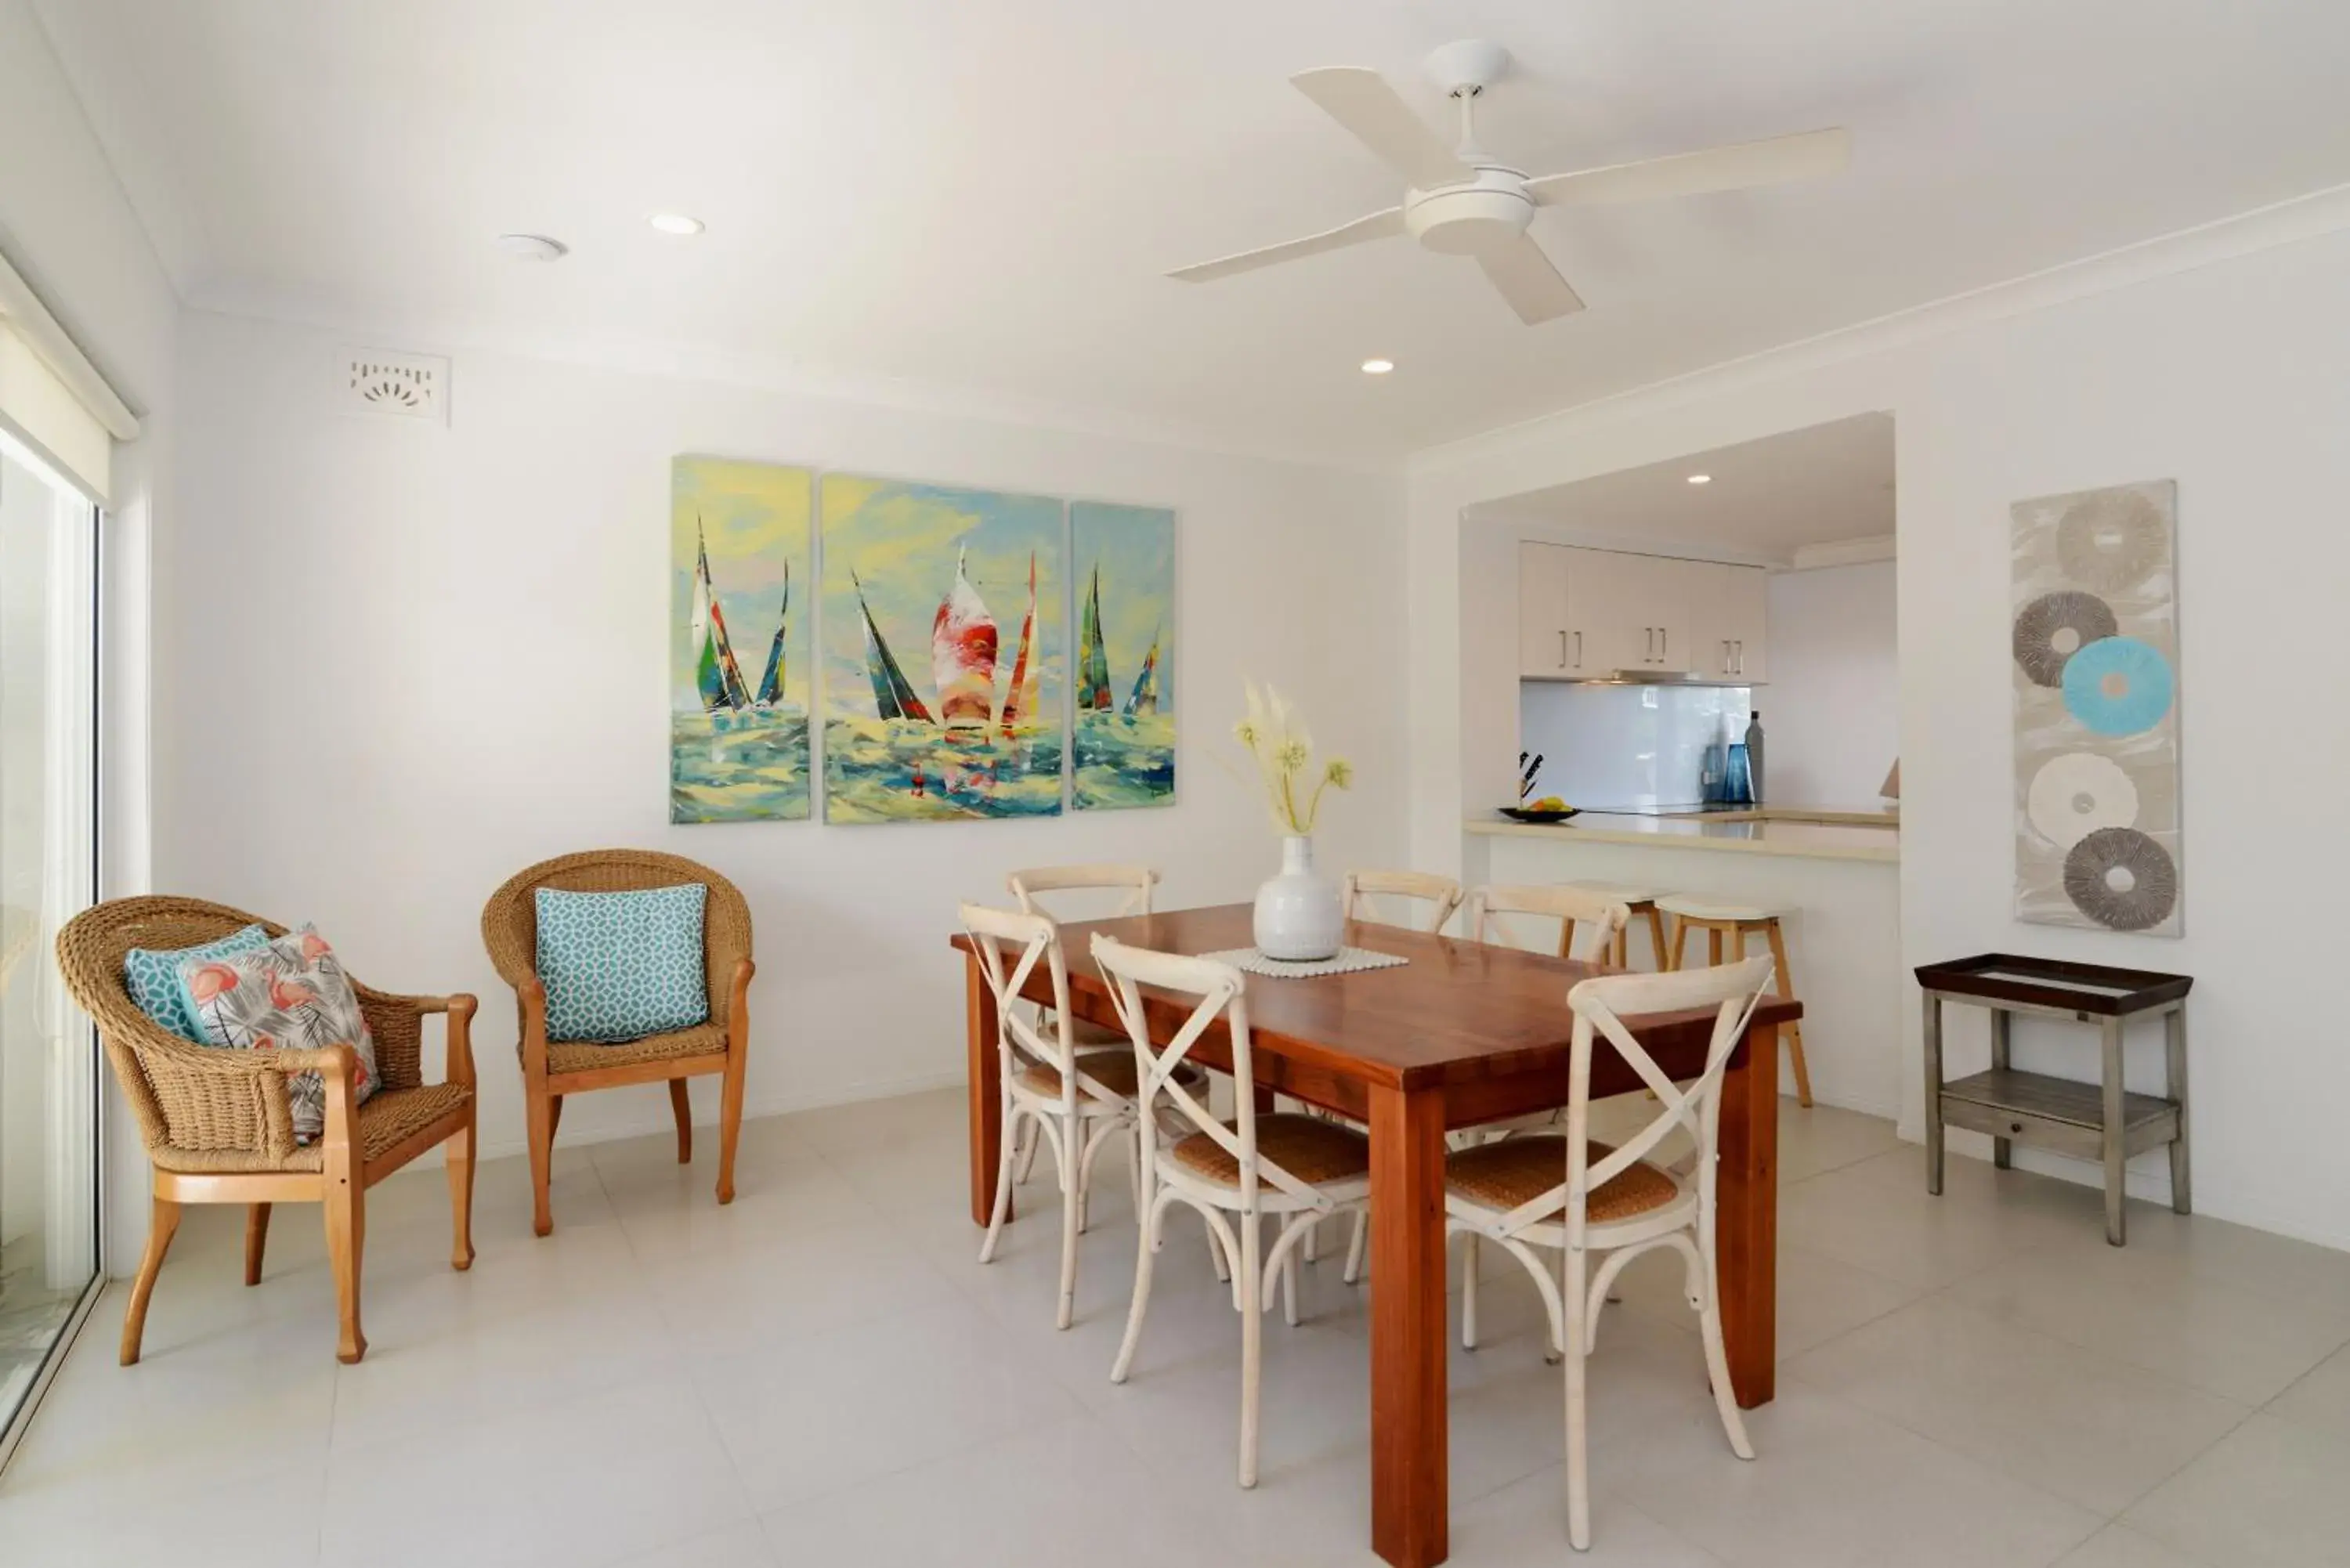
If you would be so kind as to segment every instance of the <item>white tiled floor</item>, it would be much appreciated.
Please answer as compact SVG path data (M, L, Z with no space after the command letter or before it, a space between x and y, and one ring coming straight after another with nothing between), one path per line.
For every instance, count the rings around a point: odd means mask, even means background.
M1368 1564L1366 1319L1331 1258L1311 1272L1305 1324L1268 1324L1263 1482L1253 1494L1233 1487L1239 1329L1192 1234L1170 1242L1134 1379L1107 1383L1131 1275L1132 1219L1113 1170L1083 1251L1076 1326L1053 1331L1054 1227L1015 1224L997 1265L980 1268L965 1207L962 1099L948 1092L752 1124L731 1209L712 1201L711 1136L681 1170L668 1136L559 1153L556 1236L534 1240L521 1162L481 1168L473 1271L448 1272L445 1187L436 1170L399 1177L370 1195L365 1364L334 1365L331 1296L314 1210L282 1211L264 1285L240 1286L238 1211L194 1211L159 1284L140 1366L113 1365L120 1288L103 1302L0 1487L0 1561L9 1565L564 1564L570 1568L814 1568L820 1564ZM1866 1117L1783 1109L1780 1398L1750 1418L1759 1462L1733 1460L1714 1424L1691 1324L1659 1267L1632 1270L1593 1367L1596 1564L2183 1568L2350 1563L2350 1256L2135 1205L2128 1250L2106 1249L2095 1192L1954 1159L1946 1198L1925 1195L1919 1153ZM1565 1564L1558 1374L1541 1362L1533 1291L1489 1248L1481 1351L1451 1355L1453 1563Z

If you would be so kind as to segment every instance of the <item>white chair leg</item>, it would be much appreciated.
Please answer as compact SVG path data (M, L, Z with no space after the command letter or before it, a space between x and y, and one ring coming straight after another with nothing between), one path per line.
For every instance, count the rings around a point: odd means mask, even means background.
M993 1209L978 1259L983 1264L992 1262L1008 1213L1015 1160L1015 1145L1024 1119L1013 1108L1008 1095L1005 1099L1000 1141L1001 1147Z
M1252 1490L1257 1481L1258 1428L1262 1351L1262 1294L1259 1275L1262 1256L1259 1217L1253 1213L1242 1215L1239 1266L1241 1309L1243 1316L1243 1378L1238 1480L1240 1487Z
M1146 1209L1139 1226L1136 1273L1128 1324L1110 1374L1114 1385L1126 1382L1138 1345L1149 1303L1157 1236L1163 1225L1166 1201L1154 1201ZM1213 1251L1214 1238L1211 1231L1211 1246Z
M1474 1232L1467 1232L1463 1256L1464 1281L1462 1292L1461 1342L1463 1350L1472 1351L1478 1348L1478 1332L1477 1322L1479 1282L1479 1253L1478 1238Z
M1018 1183L1024 1186L1031 1179L1042 1137L1041 1130L1032 1123L1027 1128L1027 1135L1021 1147L1017 1175Z
M1138 1122L1133 1128L1128 1149L1129 1164L1129 1189L1131 1201L1139 1230L1144 1210L1144 1163L1148 1157L1147 1133L1143 1125Z
M1705 1260L1701 1286L1700 1327L1709 1374L1717 1407L1732 1451L1742 1459L1752 1460L1755 1456L1742 1422L1728 1367L1709 1224L1700 1241L1700 1254Z
M1284 1254L1282 1263L1282 1285L1284 1320L1287 1325L1295 1327L1299 1322L1298 1295L1300 1264L1297 1248L1294 1247ZM1309 1227L1306 1240L1310 1240L1312 1232Z
M1307 1231L1302 1241L1304 1262L1310 1264L1318 1262L1320 1223L1318 1220Z
M1067 1330L1073 1319L1078 1238L1084 1225L1087 1154L1078 1150L1075 1141L1082 1132L1082 1122L1072 1119L1066 1130L1058 1153L1063 1201L1062 1246L1056 1328Z
M1219 1283L1232 1285L1232 1272L1219 1235L1212 1224L1205 1226L1207 1243L1213 1270Z
M1083 1141L1083 1155L1080 1162L1078 1219L1079 1232L1083 1233L1089 1229L1089 1200L1094 1180L1094 1168L1103 1147L1110 1141L1116 1124L1098 1121ZM1080 1131L1086 1130L1083 1117L1075 1124Z
M1345 1282L1350 1286L1358 1283L1362 1277L1362 1267L1365 1258L1367 1226L1367 1210L1357 1208L1355 1212L1347 1258L1343 1278Z
M1576 1551L1588 1551L1591 1539L1589 1511L1587 1433L1586 1420L1586 1336L1584 1322L1586 1296L1584 1257L1570 1248L1565 1261L1562 1306L1565 1369L1565 1457L1570 1544Z

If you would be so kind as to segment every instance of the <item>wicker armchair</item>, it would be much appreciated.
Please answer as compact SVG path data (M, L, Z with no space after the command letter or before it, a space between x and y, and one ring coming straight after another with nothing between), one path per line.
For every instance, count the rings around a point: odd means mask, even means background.
M476 1107L469 1030L474 996L395 996L353 982L375 1043L380 1088L364 1105L353 1106L358 1054L347 1044L317 1051L218 1049L191 1043L150 1021L126 991L123 956L132 947L168 950L206 943L256 922L257 916L195 899L150 896L101 903L72 919L59 932L57 947L60 973L75 999L97 1023L114 1073L138 1122L152 1169L152 1219L121 1333L120 1361L136 1363L151 1293L186 1203L241 1203L248 1206L244 1259L246 1285L259 1282L272 1204L321 1202L339 1307L338 1360L355 1364L364 1354L359 1287L365 1230L364 1190L436 1145L444 1144L452 1211L452 1268L465 1271L474 1257L470 1237ZM319 1072L326 1090L324 1135L307 1147L295 1143L287 1078L305 1070ZM428 1085L421 1077L422 1019L433 1012L446 1015L446 1082ZM259 920L273 938L286 928Z
M691 1123L686 1080L694 1075L723 1075L717 1199L732 1202L749 1038L747 992L754 971L750 912L739 889L714 870L681 857L644 850L609 849L572 854L539 863L514 876L493 895L482 915L483 936L494 965L516 993L519 1019L518 1050L524 1079L537 1235L546 1236L553 1228L549 1192L553 1143L566 1096L589 1090L666 1081L676 1126L679 1164L691 1162ZM617 1044L548 1041L546 1034L546 992L536 973L536 890L542 887L574 892L632 891L691 883L705 885L704 961L708 996L708 1020L686 1030Z

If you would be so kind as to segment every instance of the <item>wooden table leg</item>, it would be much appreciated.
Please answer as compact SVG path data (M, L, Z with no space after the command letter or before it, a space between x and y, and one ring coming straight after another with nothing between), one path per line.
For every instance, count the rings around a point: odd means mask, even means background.
M970 1213L973 1223L984 1229L992 1221L1001 1153L1002 1125L1001 1087L996 1004L977 957L965 954L970 1147ZM1007 1205L1006 1222L1013 1218L1011 1206Z
M1449 1555L1447 1397L1444 1101L1441 1092L1373 1088L1369 1096L1371 1176L1372 1545L1378 1555L1400 1568L1429 1568Z
M1772 1401L1775 1389L1775 1241L1777 1210L1778 1030L1776 1025L1752 1025L1741 1052L1726 1074L1721 1114L1717 1196L1717 1251L1727 1356L1739 1405L1749 1409Z

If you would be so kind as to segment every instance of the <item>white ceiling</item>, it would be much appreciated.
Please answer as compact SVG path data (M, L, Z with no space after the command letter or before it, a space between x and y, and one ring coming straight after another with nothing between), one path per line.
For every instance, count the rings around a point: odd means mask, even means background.
M193 302L461 337L482 329L566 345L707 348L799 375L887 379L1127 419L1217 442L1371 462L2350 180L2349 5L2335 0L36 0L48 30L184 294ZM1523 328L1468 263L1394 241L1201 286L1165 281L1164 269L1333 225L1399 198L1386 171L1284 81L1304 67L1356 63L1382 68L1434 119L1441 102L1418 68L1431 45L1482 33L1516 51L1522 72L1488 97L1481 140L1538 173L1838 123L1856 133L1855 167L1835 182L1637 207L1543 213L1534 231L1590 304L1582 315ZM556 234L574 254L552 267L505 260L489 241L512 229ZM697 213L710 233L681 244L645 228L650 209ZM1375 353L1400 367L1376 382L1355 368Z
M1480 505L1473 520L1551 526L1612 542L1713 546L1771 561L1788 562L1804 547L1892 536L1896 515L1894 419L1887 413L1869 413L1641 467L1616 472ZM1707 473L1710 483L1692 486L1691 473Z

